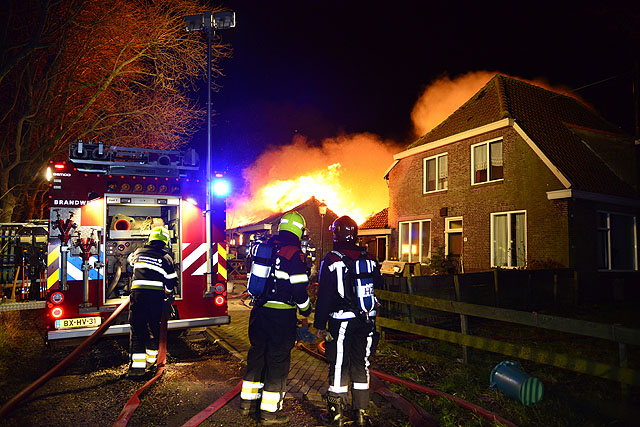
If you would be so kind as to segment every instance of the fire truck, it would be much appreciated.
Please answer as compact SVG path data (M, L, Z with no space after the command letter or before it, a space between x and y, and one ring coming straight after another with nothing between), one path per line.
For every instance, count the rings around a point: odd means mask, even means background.
M165 226L172 236L167 249L173 257L178 275L178 285L174 291L168 326L169 330L228 324L225 218L226 214L225 198L229 188L222 174L212 173L211 180L201 175L197 153L193 150L183 151L152 150L104 145L100 143L85 143L79 142L70 144L68 161L52 162L48 171L50 215L46 283L47 322L46 329L48 341L89 336L129 297L133 270L127 259L130 254L146 243L151 229L157 226ZM130 328L126 309L104 335L128 334Z

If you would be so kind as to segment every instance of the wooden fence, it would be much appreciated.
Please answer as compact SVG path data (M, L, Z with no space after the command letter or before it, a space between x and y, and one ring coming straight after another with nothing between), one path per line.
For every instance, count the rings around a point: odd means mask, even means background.
M445 299L458 300L483 305L508 308L527 311L538 311L544 309L575 307L583 305L634 301L640 302L640 272L588 272L569 269L529 270L498 270L451 275L427 276L414 275L414 269L404 268L401 276L385 275L383 289ZM458 280L458 296L455 289L454 277Z
M640 331L620 326L520 311L455 301L376 289L376 297L381 300L395 303L410 307L417 307L451 313L459 315L461 324L459 332L418 324L411 321L397 320L379 316L376 323L379 326L461 345L465 349L469 347L518 358L612 380L628 385L640 386L640 371L628 368L628 354L627 345L640 345ZM617 343L619 348L619 367L574 356L570 354L560 353L519 345L497 340L469 335L466 325L467 321L466 316L471 316L549 330L608 340Z

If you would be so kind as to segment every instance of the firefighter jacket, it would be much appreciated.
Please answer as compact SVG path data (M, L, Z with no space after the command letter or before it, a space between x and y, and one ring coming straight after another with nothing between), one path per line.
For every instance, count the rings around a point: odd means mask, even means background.
M159 247L152 244L148 244L143 247L137 249L134 253L130 255L129 260L134 269L131 290L144 289L172 291L177 283L177 275L171 255Z
M358 311L353 301L353 291L350 283L346 283L345 278L346 265L336 253L329 252L321 263L314 321L314 328L321 330L326 329L327 322L330 317L336 319L350 319L356 317ZM363 249L351 243L334 243L334 250L355 261L360 257ZM374 286L380 288L383 280L378 263L371 254L367 254L367 258L374 262ZM375 309L368 315L375 316Z
M280 249L276 252L272 276L267 288L261 298L264 302L263 306L271 308L284 309L299 309L301 315L308 316L311 312L310 300L307 293L308 277L304 254L300 247L300 241L293 233L283 230L277 235L272 237L268 243Z

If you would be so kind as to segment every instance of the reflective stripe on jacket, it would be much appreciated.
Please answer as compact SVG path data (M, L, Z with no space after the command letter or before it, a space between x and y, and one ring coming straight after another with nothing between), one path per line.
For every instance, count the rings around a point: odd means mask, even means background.
M177 283L177 275L172 258L169 254L150 245L146 245L142 248L139 248L131 255L129 260L134 269L131 289L145 289L166 290L171 291Z

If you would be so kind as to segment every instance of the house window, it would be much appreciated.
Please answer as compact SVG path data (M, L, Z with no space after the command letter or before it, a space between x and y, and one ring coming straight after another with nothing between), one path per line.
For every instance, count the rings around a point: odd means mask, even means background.
M430 220L421 220L417 221L399 222L399 260L406 262L426 262L430 255Z
M637 255L637 243L636 220L635 216L605 212L597 212L597 244L598 268L604 270L638 270Z
M447 153L442 154L424 159L424 166L423 170L424 176L423 180L424 182L424 193L436 191L445 190L448 188L448 158Z
M494 181L503 180L503 159L502 138L499 139L485 142L471 146L472 178L472 184L477 184Z
M491 267L505 267L509 268L524 267L526 262L526 211L516 211L512 212L491 213L491 234L492 238L491 255Z

